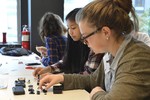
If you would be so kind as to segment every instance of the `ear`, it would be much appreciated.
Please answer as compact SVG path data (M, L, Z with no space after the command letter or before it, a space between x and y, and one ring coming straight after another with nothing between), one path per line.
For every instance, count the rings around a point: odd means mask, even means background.
M111 29L109 27L105 26L102 28L102 31L106 37L106 39L110 39L109 38L111 34Z

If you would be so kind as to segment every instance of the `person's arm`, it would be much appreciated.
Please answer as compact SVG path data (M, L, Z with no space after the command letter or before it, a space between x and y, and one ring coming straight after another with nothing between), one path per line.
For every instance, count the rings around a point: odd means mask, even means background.
M71 74L67 75L69 74L64 74L64 90L79 89L85 89L89 91L96 86L102 86L100 87L104 88L103 83L104 74L103 71L104 70L103 67L103 63L101 63L95 72L89 75L73 74ZM98 84L99 83L101 84Z
M58 73L62 72L62 70L63 60L60 60L56 63L49 66L52 68L52 73Z
M46 85L46 89L48 89L55 84L60 83L62 83L64 87L64 90L79 89L85 89L90 91L93 88L97 86L100 86L104 88L103 85L103 80L104 74L102 70L105 70L102 68L104 67L100 65L96 71L91 75L87 75L75 74L55 74L57 75L51 74L46 76L40 80L40 84L39 86L42 90L42 86L46 84L44 83L48 83L48 85ZM101 77L98 77L99 76ZM98 84L99 83L101 84Z
M35 78L38 74L39 75L47 73L60 73L61 72L60 68L61 68L63 62L62 61L61 59L60 61L52 65L50 65L46 67L38 67L34 69L33 75Z

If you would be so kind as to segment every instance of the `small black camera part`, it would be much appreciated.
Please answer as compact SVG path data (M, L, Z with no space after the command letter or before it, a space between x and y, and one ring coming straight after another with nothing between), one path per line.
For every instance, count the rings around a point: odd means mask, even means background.
M63 85L61 84L56 84L58 85L54 85L53 88L53 93L56 94L62 94L63 89Z
M47 90L45 89L42 90L45 95L47 94Z
M24 77L20 77L19 76L18 81L21 81L25 83L25 78Z
M16 81L18 80L15 81L15 86L21 86L25 88L26 86L24 81L18 81L20 80Z
M16 95L24 95L25 93L25 91L23 87L21 86L16 86L12 88L12 90L15 96Z

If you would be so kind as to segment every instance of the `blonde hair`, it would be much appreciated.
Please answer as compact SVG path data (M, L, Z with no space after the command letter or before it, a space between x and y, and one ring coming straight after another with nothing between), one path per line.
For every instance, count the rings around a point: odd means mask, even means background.
M115 31L117 37L121 36L123 34L128 34L134 29L134 25L133 22L129 16L129 14L132 10L133 12L132 0L95 0L86 5L83 9L79 11L76 17L76 22L83 21L83 20L89 22L91 26L99 28L100 27L106 26Z

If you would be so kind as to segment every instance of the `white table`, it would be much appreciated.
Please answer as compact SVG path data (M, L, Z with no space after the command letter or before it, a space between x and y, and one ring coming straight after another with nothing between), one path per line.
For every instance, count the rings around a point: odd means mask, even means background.
M50 89L49 90L46 95L42 92L41 91L40 95L37 95L36 92L38 86L37 85L37 81L32 75L33 70L28 70L24 68L26 67L25 63L34 62L40 62L37 55L35 54L33 54L29 56L16 57L12 57L0 55L0 63L2 63L2 66L0 67L7 67L9 73L4 75L5 76L6 76L8 81L8 85L7 89L0 89L0 100L90 100L89 95L89 93L84 90L75 90L63 91L63 93L61 94L53 94L52 88ZM23 77L27 80L26 81L25 95L14 95L12 91L12 87L14 86L14 81L21 77ZM35 94L29 94L28 87L31 83L33 85ZM27 83L28 80L30 80L30 84ZM40 65L36 66L39 67L39 66Z

